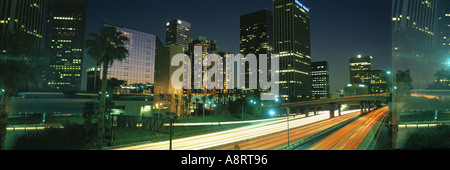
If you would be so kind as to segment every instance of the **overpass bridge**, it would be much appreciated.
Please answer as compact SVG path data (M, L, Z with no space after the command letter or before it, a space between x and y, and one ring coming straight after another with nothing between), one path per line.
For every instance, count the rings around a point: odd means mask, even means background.
M313 111L315 116L317 114L317 110L319 107L328 108L330 112L330 118L334 117L336 109L341 107L342 104L356 105L360 105L362 115L363 114L368 113L376 107L381 107L381 103L387 103L390 99L390 94L368 94L370 95L365 95L349 96L332 98L315 100L307 101L296 102L286 103L278 103L278 104L262 106L262 108L270 110L271 109L286 110L286 114L291 114L291 111L296 111L296 113L303 113L309 116L309 111ZM341 115L341 110L339 108L338 110L339 115Z

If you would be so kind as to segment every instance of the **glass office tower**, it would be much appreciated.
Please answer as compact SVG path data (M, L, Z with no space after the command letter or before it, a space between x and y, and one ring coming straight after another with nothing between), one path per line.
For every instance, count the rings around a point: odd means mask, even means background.
M245 56L249 54L255 54L257 59L259 71L268 71L266 70L260 70L259 65L259 54L267 54L268 59L267 61L267 65L270 70L270 57L273 52L273 13L266 9L240 16L240 53ZM246 67L246 71L245 86L247 88L250 86L249 81L249 67ZM269 72L265 78L270 78L270 72ZM259 77L259 74L253 73L255 74ZM257 79L261 82L261 78ZM248 91L252 92L253 90ZM258 86L259 88L259 81Z
M51 89L61 91L79 91L81 87L82 62L83 58L86 16L87 4L87 0L49 0L48 3L47 23L46 48L50 50L50 70L47 74L47 77L45 81L48 88Z
M360 74L361 78L361 84L363 84L367 86L369 91L369 94L373 94L386 93L389 91L388 84L387 74L386 71L382 70L368 70L370 71L365 71Z
M120 80L126 81L128 85L150 84L154 84L155 64L155 59L157 56L157 49L163 48L167 50L159 39L156 35L143 32L119 26L108 24L104 24L104 26L115 27L118 31L122 31L130 40L125 44L129 52L128 56L122 61L115 61L112 65L108 70L108 79L113 78Z
M350 78L350 83L353 84L363 84L362 82L362 78L365 71L370 71L372 68L372 56L358 55L357 56L351 57L349 58Z
M8 32L13 32L19 30L21 30L31 35L34 39L33 50L36 51L41 49L42 45L41 40L42 42L44 32L46 0L0 0L0 35L4 35ZM5 49L0 49L0 54L7 53Z
M311 63L312 69L311 75L312 81L312 100L323 99L331 98L330 97L330 93L329 74L328 65L327 61L321 61L317 62L313 62Z
M311 96L312 85L311 80L311 60L310 25L310 18L309 9L297 0L274 0L274 54L279 54L280 69L279 72L279 85L280 89L279 97L285 101L302 101L309 100Z
M398 70L404 70L409 69L413 80L411 85L415 88L426 88L433 80L433 74L435 70L427 68L430 65L435 65L439 64L433 51L434 51L435 44L433 44L434 37L436 34L436 28L437 0L394 0L392 3L392 43L393 47L392 60L392 66L395 73Z
M449 34L448 23L449 11L448 0L392 0L392 74L389 76L392 81L390 88L392 96L392 102L389 103L391 113L389 122L392 132L392 142L395 149L404 147L404 143L400 139L408 137L408 133L401 127L412 122L439 122L450 107L448 100L450 97L450 90L441 87L446 85L448 65L444 64L449 61L449 56L443 47L448 45L446 41ZM430 145L426 147L434 147Z
M168 21L166 24L166 46L175 45L179 45L185 47L184 51L186 48L189 43L191 36L191 23L179 19L175 19L175 20Z

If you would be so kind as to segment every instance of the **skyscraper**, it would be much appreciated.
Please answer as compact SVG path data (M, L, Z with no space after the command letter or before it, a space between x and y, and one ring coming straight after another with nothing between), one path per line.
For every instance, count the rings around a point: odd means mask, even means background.
M176 93L179 97L184 92L180 89L173 88L171 79L173 74L178 67L171 66L171 62L175 55L184 53L184 47L179 45L169 45L167 53L168 51L167 57L157 57L155 61L156 65L155 66L155 72L154 97L154 102L159 103L161 107L168 107L169 111L174 113L178 111L178 113L184 113L183 109L186 108L178 105L174 97Z
M372 56L358 55L357 56L351 57L349 57L350 78L350 83L353 84L363 84L361 78L362 78L365 71L368 71L372 69Z
M87 0L49 0L48 3L47 25L46 44L46 48L50 50L50 72L48 73L45 81L48 88L56 90L63 90L78 91L81 87L81 77L82 71L81 69L82 65L84 44L86 16L87 4Z
M279 77L280 90L279 97L286 101L302 101L309 100L311 96L312 85L311 80L311 60L310 25L310 19L309 8L304 5L298 0L274 0L274 53L279 55L279 60L280 64Z
M259 62L259 54L267 54L269 58L273 51L273 14L269 10L266 9L240 16L240 53L245 56L249 54L255 54L257 58L257 62ZM249 67L246 67L246 87L249 87L249 76L248 78L249 71ZM267 66L271 67L270 66L270 57L267 61ZM259 65L258 63L258 71L259 69ZM269 73L266 75L270 75Z
M436 35L436 28L437 0L392 0L392 7L392 67L393 71L404 70L409 69L412 80L412 87L416 89L426 88L433 80L433 74L436 70L434 68L430 69L429 65L438 65L440 61L436 59L435 49L433 51L433 40Z
M0 35L3 35L7 32L13 32L19 30L21 30L33 36L34 38L34 44L32 49L36 51L41 49L42 45L41 41L43 39L45 19L46 0L0 0ZM6 53L5 49L0 49L0 54Z
M167 48L163 44L156 35L138 31L131 29L119 26L108 24L104 24L104 26L109 27L115 27L118 31L122 31L126 37L130 40L124 44L128 50L128 55L125 60L121 61L116 61L112 64L108 70L108 79L113 78L120 80L126 81L127 85L154 84L155 65L155 61L157 57L169 57Z
M192 66L191 75L192 91L190 92L197 93L201 93L206 92L206 88L205 84L197 83L195 81L195 77L202 77L202 80L208 77L204 76L208 69L208 67L202 65L201 67L195 67L195 63L203 63L204 58L209 54L217 53L218 46L217 45L216 40L207 40L206 36L201 36L197 39L191 41L188 46L187 53L191 60L191 68ZM201 46L202 51L195 51L195 46ZM195 55L201 56L201 58L195 59ZM220 81L216 81L216 83L223 83L223 80L218 80ZM223 71L223 66L219 66L222 70ZM190 93L186 91L185 91L185 93Z
M440 57L441 56L443 56L442 60L445 62L443 63L448 62L450 54L450 0L439 0L438 3L438 12L437 17L438 17L437 21L437 25L436 38L437 39L436 46L441 47L439 48L438 48Z
M166 46L174 45L178 45L182 46L187 47L188 44L191 37L191 23L179 19L175 19L175 20L168 21L166 24Z
M360 73L361 80L361 84L367 85L369 94L387 93L389 90L387 75L385 71L381 70L367 70L369 71L364 71Z
M86 90L89 91L97 92L100 91L101 87L101 83L100 74L101 68L96 66L94 67L93 67L86 69L87 77L87 85Z
M240 16L240 53L246 55L251 53L256 54L271 54L273 50L273 14L269 10L266 9Z
M331 97L330 93L329 76L328 65L327 61L320 61L318 62L313 62L311 63L312 69L311 75L312 81L312 100L329 98Z

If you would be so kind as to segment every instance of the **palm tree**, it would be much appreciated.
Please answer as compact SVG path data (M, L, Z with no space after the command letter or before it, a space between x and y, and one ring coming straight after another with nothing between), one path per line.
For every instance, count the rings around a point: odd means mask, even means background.
M101 149L102 141L104 133L104 120L105 108L107 85L107 75L109 66L112 65L115 60L121 61L125 59L128 55L128 51L125 46L125 42L129 40L124 34L123 32L119 31L114 27L102 27L99 34L90 33L89 35L92 39L86 40L86 47L90 49L88 49L87 54L97 61L98 64L102 66L102 84L101 93L99 114L97 144L98 149Z
M198 107L200 99L198 98L195 99L196 102L195 107L196 105L195 112L195 116L197 119L198 113L198 108L200 107Z
M10 108L11 98L14 92L23 88L28 88L37 85L40 81L39 77L41 72L37 71L39 66L33 53L36 53L32 49L34 43L33 36L21 30L11 32L7 32L4 36L0 37L0 49L3 49L0 52L0 96L2 96L1 102L0 125L0 150L4 149L4 145L6 134L7 120Z
M176 107L176 115L178 115L178 109L179 99L179 95L178 94L174 94L174 95L175 100L174 98L175 102L176 106L175 104Z

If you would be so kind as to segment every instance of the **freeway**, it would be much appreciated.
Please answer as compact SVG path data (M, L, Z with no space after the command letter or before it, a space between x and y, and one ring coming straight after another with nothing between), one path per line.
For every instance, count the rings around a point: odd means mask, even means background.
M360 111L356 111L337 117L336 117L309 124L295 128L290 130L289 134L289 138L290 144L296 143L300 141L304 140L320 132L344 122L349 120L359 115ZM288 132L284 131L275 134L269 135L259 138L238 143L237 144L240 150L276 150L281 149L287 147L287 138ZM235 144L230 145L218 148L215 150L235 150Z
M257 138L276 133L282 132L287 130L287 119L282 119L269 122L266 122L234 129L211 133L176 139L172 140L172 148L175 150L199 150L216 148L225 145ZM302 126L316 122L322 121L330 118L328 111L323 111L316 115L308 117L290 116L289 121L289 127L293 129ZM113 150L168 150L170 141L160 141L162 142L157 142L137 145L133 146L117 148ZM355 112L355 110L351 111L346 111L342 112L342 115Z
M357 120L351 123L330 135L324 138L315 144L306 149L310 150L357 150L359 145L376 124L379 119L385 116L389 109L388 107L383 107L383 108L375 110L363 116Z

